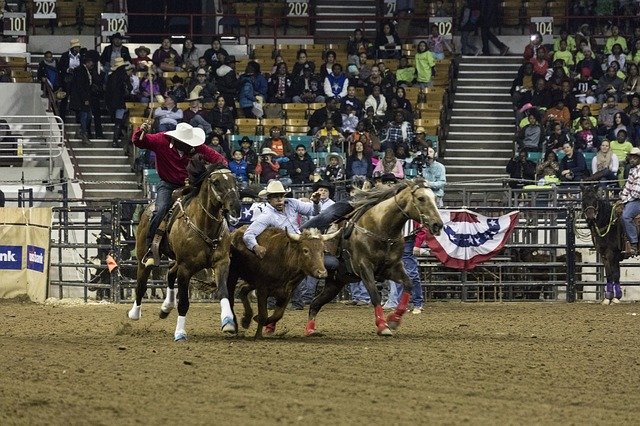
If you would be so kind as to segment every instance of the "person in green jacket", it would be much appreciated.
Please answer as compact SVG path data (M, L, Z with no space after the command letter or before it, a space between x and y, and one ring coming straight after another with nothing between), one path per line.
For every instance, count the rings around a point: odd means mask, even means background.
M417 76L416 81L421 88L430 87L432 86L432 69L435 65L435 59L432 53L428 49L427 43L424 40L418 43L418 52L415 57Z
M396 71L396 82L397 86L405 85L406 86L411 86L415 80L416 76L416 67L409 65L407 56L402 56L399 60L399 65Z

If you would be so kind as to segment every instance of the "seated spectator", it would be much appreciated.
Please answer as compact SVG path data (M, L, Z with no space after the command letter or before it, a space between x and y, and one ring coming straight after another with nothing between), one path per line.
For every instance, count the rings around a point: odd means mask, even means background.
M200 70L204 71L204 74L208 80L210 77L212 80L213 76L212 73L212 69L207 63L206 59L202 56L198 58L198 66L192 73L192 78L195 78Z
M316 166L309 154L308 154L304 145L300 144L296 146L295 153L289 156L290 161L286 163L286 166L289 171L289 176L291 179L293 184L303 184L312 182Z
M608 181L616 181L617 179L619 168L619 160L617 156L610 148L610 143L608 140L604 140L601 144L597 154L592 160L591 169L593 173L591 180Z
M373 171L373 176L377 172L383 174L392 173L396 178L400 179L404 179L404 173L403 164L402 160L396 158L394 149L390 147L385 148L385 149L383 158L378 162Z
M624 85L624 81L618 76L615 67L609 66L606 73L598 82L595 92L597 96L598 102L604 102L609 96L613 96L616 101L619 101Z
M560 49L560 43L565 42L567 46L567 50L570 52L576 52L577 48L575 37L571 35L570 36L566 27L562 27L560 31L559 37L554 38L554 43L553 47L554 51L558 51L562 49Z
M587 152L592 152L596 150L599 146L599 141L597 135L592 126L592 122L590 117L579 117L580 122L580 126L575 134L575 148L582 151Z
M179 103L185 101L187 97L187 90L183 83L185 81L180 77L175 74L172 78L173 85L168 93L175 99L176 103Z
M415 57L416 71L417 75L416 78L416 82L419 87L423 88L432 86L432 79L433 67L435 67L435 58L432 53L428 49L427 42L421 41L418 45Z
M609 94L606 96L606 100L602 107L598 116L598 135L606 135L610 130L614 128L614 117L616 113L623 112L617 105L617 96L613 94Z
M620 69L625 69L626 65L626 56L622 51L622 47L618 44L614 44L612 48L612 53L608 56L607 61L607 65L611 65L614 61L618 63Z
M555 151L551 150L546 152L545 156L536 167L535 179L538 180L543 179L547 176L551 176L555 178L559 178L560 170L559 162L558 157Z
M189 102L189 107L183 111L183 116L182 121L187 123L194 127L203 129L206 136L210 135L212 131L212 127L207 119L208 113L202 107L202 97L196 92L191 92L190 97L185 101Z
M372 138L375 137L379 137L382 131L385 126L384 117L380 117L376 115L373 106L370 106L365 109L365 116L361 122L363 125L366 132L369 132Z
M535 88L531 95L530 103L539 109L546 109L552 105L553 101L551 90L547 87L546 82L542 77L535 82ZM527 98L525 97L523 101Z
M569 79L565 79L562 83L560 90L554 93L555 97L559 98L563 100L564 106L568 108L570 112L575 111L577 106L577 101L575 96L573 92L572 81Z
M221 144L221 137L217 135L213 134L211 138L209 146L214 149L217 152L226 158L228 157L227 153L226 153L224 148Z
M533 67L533 74L535 79L545 79L546 76L549 69L549 64L546 57L546 53L542 53L539 49L535 56L530 61Z
M613 122L613 126L608 132L606 136L607 139L611 140L616 138L619 130L623 130L628 133L629 118L623 111L614 113Z
M334 64L333 63L332 72L325 77L323 85L324 89L324 93L326 97L333 97L339 100L347 95L347 89L349 85L349 81L346 75L342 71L342 66L338 63Z
M530 43L526 46L523 54L523 58L524 62L529 62L538 56L538 52L540 52L542 57L547 57L547 52L546 48L543 44L543 39L542 35L538 32L535 33L530 36Z
M363 147L365 155L370 158L373 156L374 152L380 148L379 142L374 146L372 138L369 132L365 128L365 123L361 120L356 127L356 131L351 134L347 139L348 147L348 154L354 154L355 144L359 142L363 144Z
M383 149L390 148L395 151L398 146L403 145L409 146L414 137L412 125L405 118L404 113L400 110L395 112L393 121L389 122L385 133L381 140Z
M400 57L401 41L393 26L390 22L383 22L381 28L376 37L375 44L378 59L396 59Z
M249 137L245 136L241 139L240 145L242 146L240 150L242 154L243 158L247 164L247 175L250 181L253 181L255 176L255 170L258 163L258 156L256 152L252 149L253 141Z
M590 108L588 105L584 105L580 111L580 116L576 118L573 122L572 128L574 132L580 131L581 127L583 118L587 118L591 123L592 128L596 128L598 124L596 118L592 116Z
M387 68L384 62L378 62L376 65L380 72L382 78L381 87L381 91L388 99L394 95L396 87L396 83L395 74L391 70Z
M155 96L164 92L164 88L161 84L162 79L157 79L155 71L149 70L145 76L140 83L140 101L144 103L149 103L151 100L151 92Z
M353 150L352 154L348 156L346 166L346 178L351 179L357 177L369 179L372 177L373 170L373 166L370 155L365 152L365 146L362 140L359 140L353 143Z
M181 71L181 57L178 53L172 46L171 39L168 37L164 37L161 43L161 47L154 52L152 57L152 61L155 66L166 72Z
M211 119L212 129L215 134L222 135L233 132L235 125L234 117L232 109L226 106L226 101L224 96L220 95L216 98L216 103L211 112Z
M191 93L198 88L199 92L198 92L203 98L203 102L213 102L215 99L216 88L212 81L208 80L206 71L203 69L198 69L195 75L195 77L192 81L189 86L189 93Z
M359 58L360 54L365 53L368 57L371 53L371 49L372 45L364 36L362 29L355 29L353 35L348 39L347 46L348 64L355 64L357 59Z
M591 76L591 70L585 67L581 70L577 80L575 82L573 94L580 103L587 103L592 104L597 102L596 95L597 83Z
M358 118L362 116L364 111L362 102L355 96L356 92L355 86L349 84L347 91L347 96L342 99L340 109L341 113L344 114L347 112L347 107L350 106L353 110Z
M572 138L570 133L567 128L563 127L561 124L557 122L553 124L553 129L552 133L547 136L544 143L544 152L553 151L558 151L562 149L562 145L566 142L572 142Z
M640 64L640 39L638 39L634 42L632 51L630 54L630 62L631 62L637 65ZM640 29L640 25L635 28Z
M629 100L629 104L624 111L629 118L630 127L634 130L629 130L633 133L628 134L634 143L635 141L634 146L637 146L637 143L640 139L640 94L634 93Z
M312 75L315 71L315 65L312 61L308 61L307 52L304 48L297 51L297 60L293 67L291 75L292 80L294 80L298 77L302 77L305 69L309 69Z
M554 62L557 60L562 60L566 66L572 67L575 65L574 61L573 54L568 48L567 41L560 41L559 49L554 52L553 58Z
M564 128L569 128L571 123L571 118L569 109L564 105L564 101L561 97L555 101L555 102L553 107L547 109L543 118L542 123L545 127L550 122L558 123Z
M313 75L313 70L309 63L305 63L302 67L302 75L298 76L294 73L292 80L291 92L292 96L292 101L296 103L305 103L324 102L325 98L323 95L323 86L319 80Z
M600 79L603 75L601 65L597 60L593 58L593 54L591 49L587 48L583 50L584 59L580 60L577 64L575 68L577 73L582 73L582 70L586 68L589 69L591 77L596 80Z
M308 121L308 124L310 128L310 134L313 135L317 133L319 129L325 125L328 118L337 126L342 127L342 115L338 109L339 105L337 100L334 98L327 98L325 106L315 111L310 117Z
M589 174L584 157L582 153L574 149L573 145L567 141L562 148L565 155L560 162L560 180L566 183L579 183L585 178L589 176Z
M333 66L336 62L336 52L332 50L328 50L324 55L325 61L320 68L319 73L320 77L323 82L326 77L333 72Z
M225 64L225 59L229 57L228 52L223 48L220 40L218 37L214 37L211 43L211 47L204 52L203 56L206 61L208 66L214 71L218 69L221 65Z
M199 65L200 51L190 38L185 38L183 45L182 53L181 58L182 66L181 64L183 70L190 73L197 69Z
M627 157L633 146L627 138L627 132L624 130L619 130L616 136L616 139L610 140L610 149L618 158L622 170L626 162Z
M276 73L278 65L285 63L285 62L281 54L277 54L274 60L274 63L269 73L269 75L273 75Z
M518 154L507 163L506 170L510 177L509 186L513 189L520 189L529 184L535 179L535 173L536 167L535 163L527 159L528 151L524 148L519 150Z
M379 118L383 120L385 116L387 108L387 104L385 96L381 92L380 86L377 85L373 86L371 95L368 96L365 102L365 110L370 107L373 108L375 115Z
M626 95L629 96L640 94L640 79L639 70L638 66L634 63L630 63L627 68L628 72L627 78L626 78L623 90Z
M366 83L366 80L370 77L372 68L373 66L368 63L367 54L362 52L357 59L357 62L353 64L349 64L347 72L349 77L354 80L359 87L364 87Z
M540 152L541 150L544 133L539 122L539 113L532 109L528 116L528 124L523 128L519 130L516 139L519 150L525 149L528 151Z
M312 147L315 152L343 152L343 150L345 139L338 129L334 128L334 123L332 119L327 119L323 128L319 129L313 137L312 142Z
M340 129L345 136L349 135L355 131L359 121L358 117L355 112L352 106L347 105L346 112L342 114L342 119L343 123L341 129Z
M345 174L343 164L343 159L339 154L335 153L331 153L326 157L327 165L321 169L321 179L327 182L336 182L341 181L345 179Z
M514 106L519 109L526 103L531 101L531 94L534 88L533 65L530 61L521 66L515 79L513 80L510 92Z
M134 50L136 57L132 59L132 63L137 71L146 71L152 62L152 58L148 56L151 54L151 50L147 46L142 45Z
M431 34L427 38L427 44L434 57L435 61L440 61L444 59L445 55L444 51L446 50L453 55L455 50L453 46L449 44L443 36L439 32L438 25L432 23L431 28Z
M247 118L256 118L254 111L254 104L258 102L259 93L256 88L258 72L256 67L258 66L255 61L251 61L246 65L245 73L241 75L238 81L238 86L239 90L238 97L239 104Z
M281 128L277 126L272 126L269 132L269 137L265 139L260 149L263 150L266 148L268 148L274 152L275 158L287 157L291 156L294 152L292 147L287 138L281 136Z
M626 39L619 34L619 28L616 24L611 27L611 36L607 38L604 48L604 54L611 54L613 50L613 46L616 44L620 44L622 52L626 53L628 50Z
M274 179L278 179L279 175L280 164L273 159L278 155L270 149L265 147L261 150L261 154L257 165L255 169L255 175L259 177L259 182L263 185Z
M229 162L229 168L235 176L237 181L241 183L241 187L246 187L249 181L248 173L248 166L246 161L243 157L243 154L241 150L234 150L232 156L233 160Z
M406 98L406 92L404 88L402 87L397 87L396 91L395 92L395 99L397 99L398 103L398 107L405 111L409 112L407 113L413 114L412 105L410 101Z
M283 62L277 65L275 74L272 75L268 81L268 102L280 104L290 102L292 93L292 81L287 72L287 64Z
M179 122L181 122L183 118L183 111L177 108L175 100L172 96L167 96L163 98L159 95L159 101L162 101L163 105L155 110L154 115L155 119L158 120L158 132L165 132L174 130Z

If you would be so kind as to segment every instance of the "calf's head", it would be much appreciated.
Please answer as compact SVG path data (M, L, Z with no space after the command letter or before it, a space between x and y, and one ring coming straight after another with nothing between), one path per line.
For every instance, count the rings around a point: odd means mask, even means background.
M295 245L294 250L298 255L290 259L282 259L288 262L295 262L300 269L306 274L314 277L320 279L327 277L327 271L324 265L324 241L328 240L336 236L339 232L324 235L315 229L308 229L299 234L288 233L288 237L291 243Z

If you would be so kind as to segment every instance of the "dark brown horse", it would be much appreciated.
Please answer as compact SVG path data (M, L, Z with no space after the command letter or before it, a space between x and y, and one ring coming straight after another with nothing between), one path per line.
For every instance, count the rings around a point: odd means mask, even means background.
M307 336L316 333L316 317L321 308L335 297L346 284L362 280L370 295L375 312L375 322L378 335L393 335L391 330L397 328L407 308L413 286L404 269L402 258L404 241L402 231L404 224L409 220L414 220L428 228L433 235L438 235L443 226L435 201L434 195L423 179L399 183L389 188L375 189L367 193L362 194L354 204L355 210L361 209L366 210L357 220L349 237L344 239L344 230L340 245L340 267L327 277L322 292L311 302L306 330ZM381 298L376 287L376 282L380 282L390 280L403 284L403 292L396 310L385 320L381 303ZM343 230L349 229L348 225Z
M596 185L582 185L582 210L591 233L592 239L597 251L601 255L607 280L603 304L618 303L623 294L620 285L620 263L625 257L623 252L624 230L621 222L615 213L612 204L607 200L605 191Z
M235 223L240 214L240 202L235 177L229 169L209 169L196 195L186 201L178 200L173 207L173 212L167 227L167 233L160 247L161 253L175 260L170 266L167 278L168 288L167 295L161 307L160 318L166 318L176 305L175 281L178 281L178 317L174 340L186 340L185 321L189 306L188 290L191 277L196 273L206 268L214 268L222 312L221 317L223 333L235 333L236 329L229 303L226 283L229 267L230 235L227 222ZM131 320L139 320L141 313L141 302L146 290L151 268L144 266L141 262L146 250L146 236L153 208L153 203L146 208L141 218L136 239L136 248L138 263L136 300L128 315Z

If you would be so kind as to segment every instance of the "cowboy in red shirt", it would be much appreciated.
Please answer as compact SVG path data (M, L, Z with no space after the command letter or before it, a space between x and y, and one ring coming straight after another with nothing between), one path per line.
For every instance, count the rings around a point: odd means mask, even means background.
M203 129L193 127L186 123L179 123L175 130L162 133L149 134L150 127L148 123L144 123L132 136L132 141L137 147L154 151L156 155L156 167L160 180L157 189L157 197L155 201L155 206L147 235L147 245L150 246L158 228L164 217L170 208L173 191L185 185L185 181L188 177L187 166L193 154L200 154L209 163L228 165L226 158L210 147L204 145L205 135ZM150 247L146 255L147 261L146 266L154 266L153 256L149 256L151 252Z

